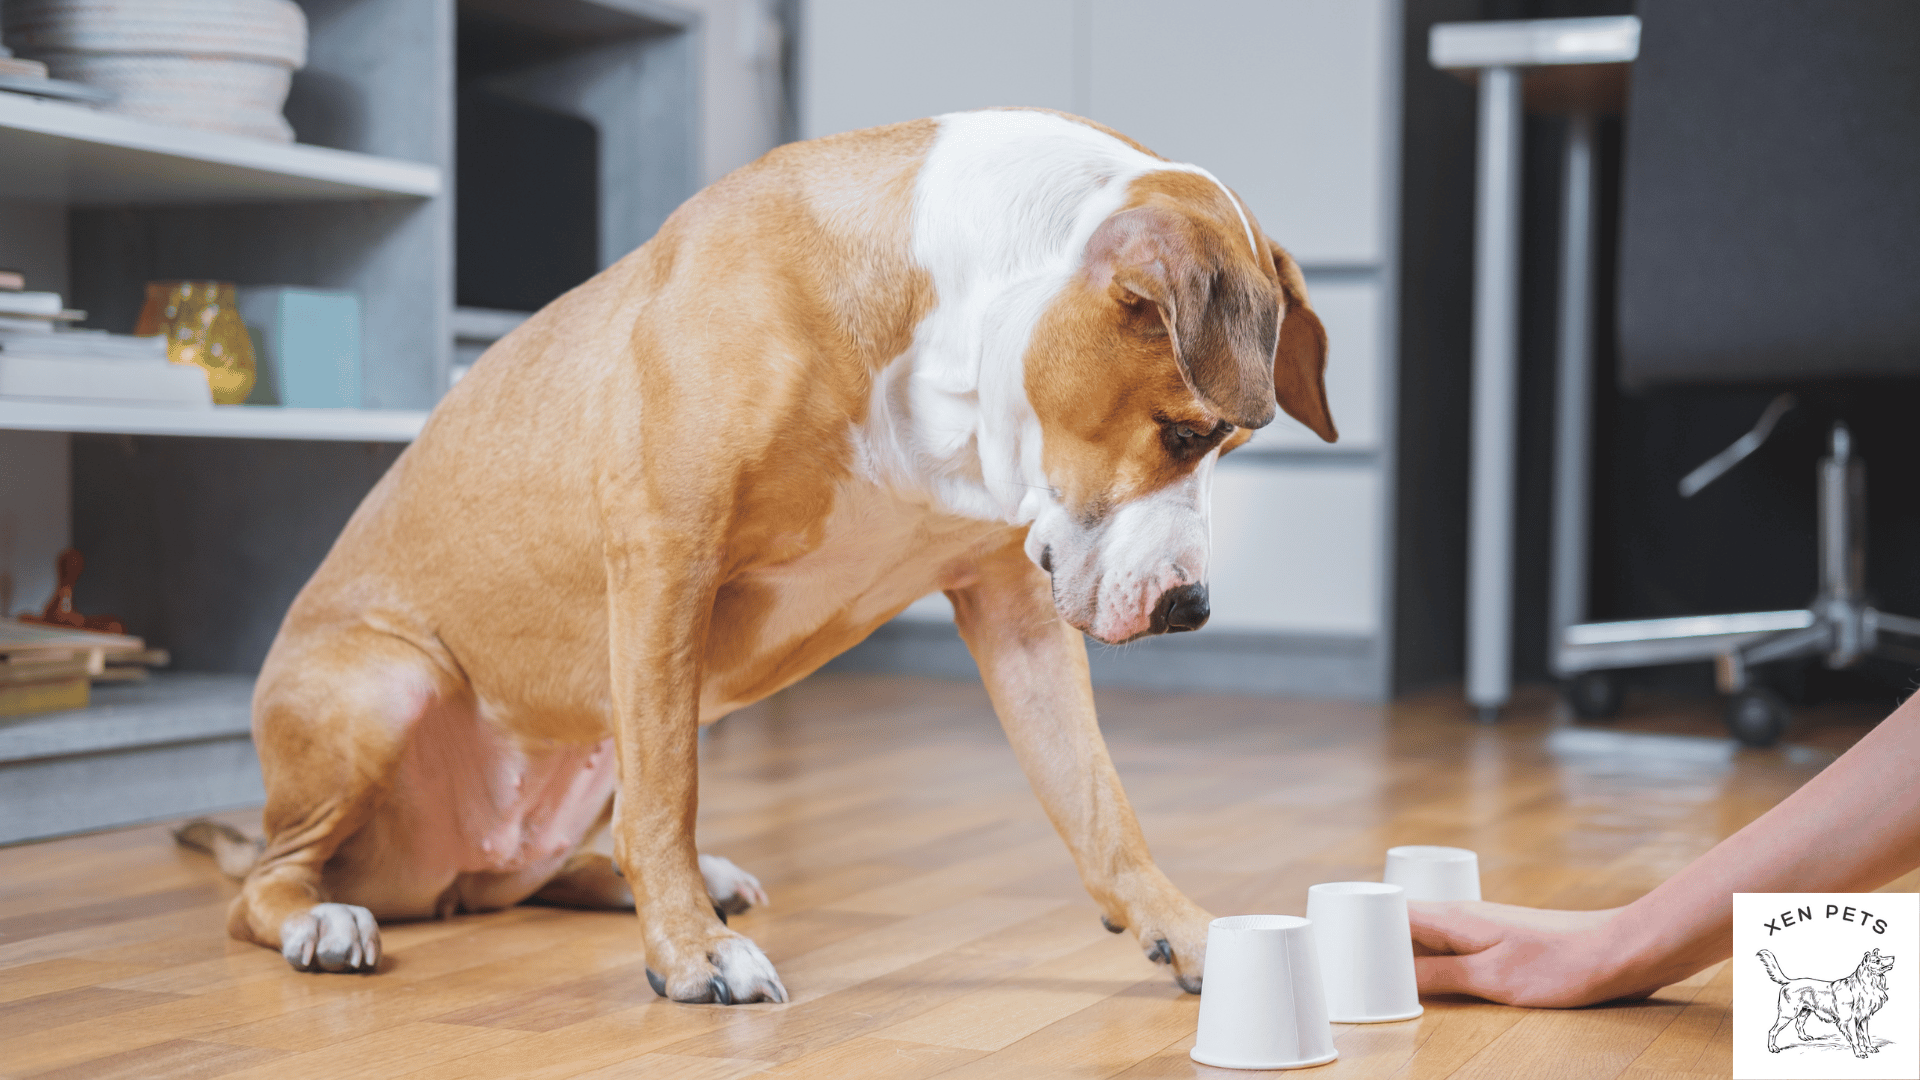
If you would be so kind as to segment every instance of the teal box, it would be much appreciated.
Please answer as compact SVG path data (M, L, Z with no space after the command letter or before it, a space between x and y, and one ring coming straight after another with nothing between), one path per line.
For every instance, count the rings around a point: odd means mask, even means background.
M353 293L284 286L263 286L238 289L239 310L253 337L259 375L248 403L313 408L358 408L361 404L361 323L359 298Z

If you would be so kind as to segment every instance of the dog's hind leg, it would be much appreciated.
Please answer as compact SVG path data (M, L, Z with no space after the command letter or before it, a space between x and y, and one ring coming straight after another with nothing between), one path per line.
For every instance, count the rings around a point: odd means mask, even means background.
M452 690L450 682L419 649L391 635L358 626L314 636L282 636L266 663L256 689L254 729L268 795L263 814L266 845L229 912L228 930L233 937L277 949L298 970L373 971L379 963L382 948L374 912L363 906L331 902L337 883L326 880L329 861L372 817L398 762L410 730L423 711Z
M633 910L637 906L632 883L622 875L609 855L598 851L584 850L573 855L557 874L533 896L534 901L558 906L595 910ZM756 905L766 905L767 897L757 878L723 857L701 854L698 860L709 898L724 923L728 916L742 913Z
M1767 1045L1770 1052L1779 1053L1781 1049L1777 1042L1780 1032L1797 1019L1802 1026L1800 1029L1803 1041L1805 1039L1804 1026L1804 1018L1805 1014L1803 1010L1788 1011L1785 1006L1788 1004L1783 999L1781 1003L1782 1009L1775 1024L1768 1033Z

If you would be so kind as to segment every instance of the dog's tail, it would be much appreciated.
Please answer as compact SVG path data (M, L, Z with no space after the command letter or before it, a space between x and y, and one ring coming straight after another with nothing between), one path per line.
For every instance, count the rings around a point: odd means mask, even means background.
M194 820L174 831L173 836L181 846L205 852L212 855L221 871L235 880L243 879L258 861L264 846L263 842L248 837L237 829L222 822L204 818Z
M1772 980L1778 984L1785 985L1791 980L1781 971L1777 960L1772 952L1762 949L1757 954L1767 973Z

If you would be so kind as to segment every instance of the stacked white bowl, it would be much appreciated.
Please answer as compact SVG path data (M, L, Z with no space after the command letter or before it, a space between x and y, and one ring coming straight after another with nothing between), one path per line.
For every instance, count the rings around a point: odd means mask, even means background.
M53 77L91 85L118 95L105 109L154 122L288 142L294 133L281 114L293 71L305 64L307 37L305 15L293 0L4 0L5 40L17 53L46 62Z

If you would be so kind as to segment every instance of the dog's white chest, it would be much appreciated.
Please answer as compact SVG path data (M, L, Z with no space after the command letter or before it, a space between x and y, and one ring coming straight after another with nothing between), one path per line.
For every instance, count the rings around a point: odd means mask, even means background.
M991 534L1008 529L1007 525L945 515L872 484L851 481L838 490L819 543L797 558L749 572L725 589L710 636L721 670L710 670L702 696L702 720L712 719L747 702L736 698L742 672L779 665L785 658L812 651L809 645L850 637L841 647L854 643L900 609L927 593L968 583L969 557Z

